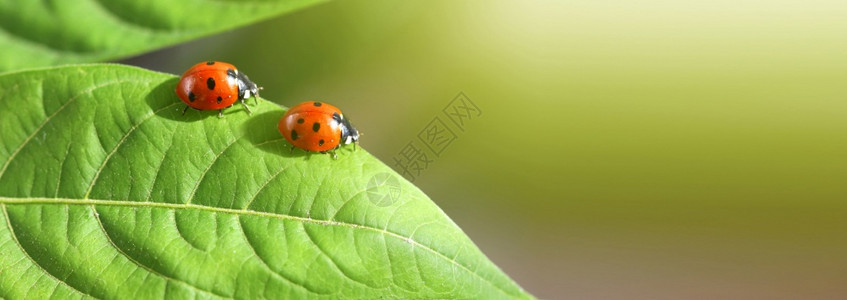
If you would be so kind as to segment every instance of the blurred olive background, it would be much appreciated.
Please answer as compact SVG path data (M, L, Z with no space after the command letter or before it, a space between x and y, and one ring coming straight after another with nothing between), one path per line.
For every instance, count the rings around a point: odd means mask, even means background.
M342 108L364 134L361 145L388 164L461 90L481 108L482 116L468 121L462 133L415 181L477 244L500 267L535 296L552 299L845 299L847 290L847 2L839 0L809 1L380 1L349 0L328 3L256 25L123 61L178 75L195 62L210 59L232 62L263 87L262 97L287 106L309 99L326 100Z

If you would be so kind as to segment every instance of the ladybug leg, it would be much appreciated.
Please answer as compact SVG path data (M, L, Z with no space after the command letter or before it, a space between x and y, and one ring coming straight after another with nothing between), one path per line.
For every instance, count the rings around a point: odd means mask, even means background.
M189 106L186 106L184 110L182 112L183 117L189 108Z
M320 151L320 153L325 154L331 154L333 158L333 159L337 160L337 154L335 150L335 149L331 150L325 151Z
M260 104L258 102L258 96L257 98L258 93L254 94L253 95L255 105L256 105ZM263 90L263 87L258 87L259 92L260 91Z
M245 109L248 113L248 114L252 116L252 112L249 107L244 100L245 99L241 99L240 101L242 105L243 105Z
M224 117L223 114L223 109L220 109L219 112L219 118L223 118Z
M296 147L292 145L290 149L290 153L293 153L293 151L295 148Z

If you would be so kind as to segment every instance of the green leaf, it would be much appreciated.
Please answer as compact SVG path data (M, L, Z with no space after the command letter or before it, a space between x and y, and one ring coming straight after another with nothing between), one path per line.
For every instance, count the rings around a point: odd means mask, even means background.
M101 61L138 54L252 23L319 3L325 0L156 0L84 0L62 1L0 0L0 45L4 46L0 54L0 72L25 68L72 63Z
M250 117L239 105L226 110L223 119L214 111L194 111L181 115L184 105L175 95L176 76L119 65L80 65L19 72L0 76L0 297L5 298L263 298L286 299L311 298L532 298L491 262L436 205L418 189L364 150L348 146L339 150L337 161L326 155L292 151L275 126L285 110L262 99Z

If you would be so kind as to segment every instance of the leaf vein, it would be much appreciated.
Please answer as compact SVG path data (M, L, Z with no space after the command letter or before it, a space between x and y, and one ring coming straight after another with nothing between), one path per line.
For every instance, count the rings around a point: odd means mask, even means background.
M159 162L159 164L156 168L156 172L150 188L144 201L149 202L153 195L153 191L156 190L155 187L159 180L159 176L162 171L162 166L169 152L172 150L174 141L176 134L171 134L170 142L167 147L162 153L162 158ZM174 132L173 130L170 132Z
M456 266L486 283L505 295L512 296L518 296L508 292L498 285L466 266L438 251L401 234L384 229L358 224L335 221L314 219L277 213L235 209L192 204L187 204L152 202L110 200L88 199L46 198L31 197L27 198L0 197L0 204L12 205L19 204L90 205L114 206L123 207L140 207L170 209L192 209L236 215L247 215L296 221L298 222L329 226L337 226L363 230L367 230L383 234L409 243L413 246L423 249Z
M131 80L114 80L93 86L80 92L81 93L75 95L52 114L46 117L42 123L35 129L31 135L27 137L24 141L8 158L2 168L0 168L0 179L4 175L6 170L17 155L53 118L61 112L82 95L91 93L95 90L111 85L129 82L134 82Z
M196 195L200 185L202 184L205 179L205 177L208 172L217 162L220 157L234 144L244 136L240 136L235 138L230 142L225 147L220 153L216 155L212 161L202 173L195 186L192 192L186 202L186 204L192 204L192 201Z
M88 198L94 187L100 175L105 167L112 157L134 131L144 123L149 120L158 113L164 110L174 106L181 103L176 102L171 104L152 112L147 115L139 122L129 129L122 137L117 144L107 156L98 168L84 197L84 198Z
M37 267L42 270L45 274L54 280L58 283L64 285L70 289L80 294L94 298L97 298L72 286L64 280L61 280L45 268L40 265L29 253L23 245L19 241L17 236L11 223L10 216L8 213L5 203L0 203L0 208L2 208L3 213L6 220L6 226L8 227L11 237L24 254L32 263L31 267Z
M284 166L286 167L279 168L281 169L275 173L260 187L243 208L245 210L249 209L250 205L253 203L258 196L268 185L271 182L280 174L286 170L288 166Z
M59 175L57 179L56 187L54 197L58 197L61 184L61 180L63 175L64 175L64 165L65 163L68 159L68 155L69 155L72 143L68 143L68 145L64 156L59 166Z
M317 243L305 224L302 223L305 234L313 245L319 250L323 256L327 258L330 262L343 276L348 278L352 281L362 285L366 287L374 289L379 289L376 287L371 286L366 283L354 278L348 274L340 267L332 256L331 256Z
M94 216L103 235L116 251L133 263L152 274L162 277L166 280L181 284L197 291L223 298L231 299L231 297L220 295L213 292L205 290L183 281L166 275L153 269L130 256L121 248L116 244L104 226L95 205L97 204L90 204L89 206L92 210Z
M244 230L242 222L243 222L239 215L235 215L238 220L239 229L240 229L248 247L261 264L270 274L280 278L294 285L304 289L309 292L319 295L330 295L313 290L305 285L297 282L281 273L274 270L269 266L264 258L258 254L252 242Z

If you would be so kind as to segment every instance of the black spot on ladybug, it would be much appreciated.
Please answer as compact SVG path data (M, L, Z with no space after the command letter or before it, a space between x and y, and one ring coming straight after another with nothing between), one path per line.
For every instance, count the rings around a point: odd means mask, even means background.
M216 84L214 78L211 78L211 77L207 79L206 83L209 90L214 90Z
M297 140L298 136L297 132L294 130L292 130L291 135L291 139L293 140Z
M218 96L217 99L216 98L218 104L220 104L222 101L222 97L220 96Z
M318 145L321 146L326 142L322 139L320 139Z
M319 107L323 104L320 102L314 102L313 105L317 107Z
M314 123L312 128L314 132L318 132L320 128L320 124L317 122Z
M207 65L214 65L215 63L216 62L209 60L211 61L207 61L206 64Z
M301 118L297 120L298 125L299 124L302 124L306 121L302 118Z
M189 91L188 96L188 98L190 102L194 102L195 100L195 94L193 92Z

